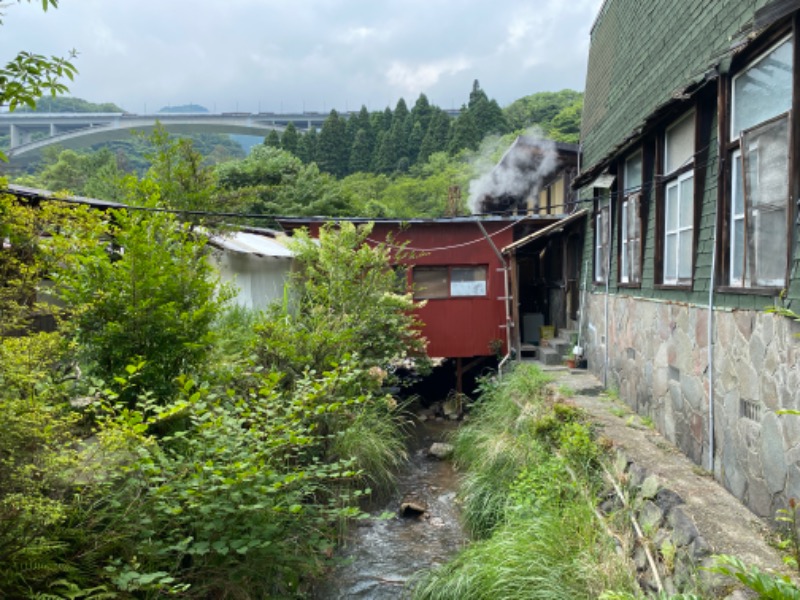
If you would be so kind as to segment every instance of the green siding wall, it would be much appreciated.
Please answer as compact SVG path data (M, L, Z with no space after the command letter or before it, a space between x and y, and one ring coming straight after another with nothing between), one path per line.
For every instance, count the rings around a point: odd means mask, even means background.
M767 0L608 0L600 11L592 33L582 121L583 162L585 170L603 159L616 146L635 132L645 118L687 86L703 79L706 73L716 65L742 33L749 31L756 10L768 4Z
M610 0L599 17L592 36L584 113L584 165L588 168L596 161L608 158L619 161L624 157L607 155L659 106L669 100L673 91L687 84L697 72L710 66L730 47L738 32L750 31L754 12L769 2L762 0L676 2L672 0ZM705 170L700 222L695 224L697 232L692 291L657 288L655 268L656 231L655 184L652 180L643 182L650 190L643 200L649 204L645 232L641 289L618 287L618 200L614 201L610 290L614 294L701 305L708 304L717 207L719 167L716 104L717 80L711 80L698 96L712 112L708 152L704 160L698 160L695 177L700 178ZM713 295L715 306L731 309L760 310L777 303L777 297L717 292ZM800 313L800 236L796 235L795 257L787 293L787 306ZM588 219L583 257L593 266L594 238L594 220ZM645 144L653 144L654 131L638 131ZM606 286L592 285L590 289L602 293ZM584 191L581 198L590 207L591 201ZM719 273L721 257L716 258Z

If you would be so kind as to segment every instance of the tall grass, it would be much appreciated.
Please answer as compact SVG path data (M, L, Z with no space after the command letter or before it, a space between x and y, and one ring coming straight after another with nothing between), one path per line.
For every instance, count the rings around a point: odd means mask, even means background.
M635 591L635 581L626 559L614 553L614 542L597 522L592 504L597 488L595 473L601 452L592 439L592 431L577 408L557 398L548 384L549 378L537 367L523 364L502 380L484 384L476 417L456 435L455 454L458 467L466 472L460 494L464 503L464 523L476 540L447 565L421 575L412 585L415 599L567 599L596 598L605 590Z

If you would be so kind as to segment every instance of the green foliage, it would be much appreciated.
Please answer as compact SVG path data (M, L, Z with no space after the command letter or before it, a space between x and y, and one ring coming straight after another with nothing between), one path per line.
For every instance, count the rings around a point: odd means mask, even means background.
M539 126L546 134L553 129L553 122L560 113L571 107L582 105L583 94L572 90L565 89L558 92L541 92L518 99L503 109L503 111L511 129L517 131L527 129L534 125ZM560 127L564 127L566 114L560 118Z
M50 97L46 96L37 100L36 104L34 108L23 108L19 110L23 112L31 111L33 112L58 113L121 113L125 110L112 102L98 103L90 102L81 98L71 97Z
M758 594L758 597L767 600L795 600L800 599L800 589L791 580L788 576L777 575L766 573L754 566L747 566L738 558L726 555L715 556L715 565L709 570L713 572L728 576L736 579Z
M62 259L53 265L56 290L69 307L74 337L80 346L81 355L96 375L109 382L121 374L132 360L144 361L145 366L138 375L135 389L148 390L163 399L168 398L174 388L173 379L182 373L192 373L203 364L211 345L210 327L226 295L215 296L216 285L213 268L206 259L205 240L193 237L189 227L166 213L114 211L112 222L73 232L84 243L80 253L74 251L72 238L58 237L51 241L52 249L61 253ZM129 193L141 199L132 203L152 207L158 205L158 189L152 183L144 182L131 187ZM109 251L107 237L113 240L115 250Z
M592 500L599 489L595 472L600 453L587 426L583 424L580 410L555 398L544 373L536 367L522 364L500 380L483 380L476 414L455 436L456 463L465 474L461 494L464 500L464 519L471 533L479 538L450 563L421 575L413 587L414 598L597 598L603 590L612 589L633 593L637 586L625 560L612 551L615 543L595 521Z
M389 361L422 348L411 313L411 298L397 291L387 248L365 245L369 229L330 229L320 247L307 240L298 242L304 276L296 281L297 310L280 316L293 322L270 339L254 332L255 315L238 310L220 314L221 296L215 295L202 241L197 241L188 227L166 213L143 211L90 212L88 208L48 201L36 210L0 197L2 235L8 240L0 251L6 293L0 306L15 328L0 333L0 595L21 598L241 597L302 597L305 581L322 572L345 523L360 516L359 504L372 488L390 489L396 468L405 460L403 411L383 390ZM308 328L329 329L342 340L355 335L364 360L340 343L316 366L298 355L292 371L283 372L274 362L261 367L249 358L275 351L259 344L284 343L288 349L302 348ZM62 322L71 344L58 332L33 334L28 328L40 306L35 297L38 279L49 272L67 304L69 319ZM128 181L128 193L147 208L162 201L156 183ZM68 360L82 358L83 375L75 382ZM227 335L225 343L213 346L212 328ZM187 378L203 372L203 384ZM217 364L204 368L210 356Z
M418 335L419 324L412 312L415 304L391 268L392 261L403 260L402 252L391 255L388 246L367 244L372 228L368 225L357 227L351 223L344 222L337 225L327 224L320 229L318 241L301 231L295 235L292 243L297 269L290 282L293 309L288 312L277 306L257 328L259 364L285 374L291 379L296 378L307 369L322 372L341 361L346 355L357 354L365 366L383 368L410 355L424 356L424 343Z
M46 56L26 51L19 51L17 55L0 67L0 106L7 106L11 112L20 106L35 107L37 99L48 93L54 96L67 91L67 86L63 83L65 79L72 81L77 71L73 64L65 58L53 56ZM42 8L46 11L49 6L57 7L57 0L42 0ZM6 155L0 151L0 160L6 160ZM73 50L71 58L76 55Z

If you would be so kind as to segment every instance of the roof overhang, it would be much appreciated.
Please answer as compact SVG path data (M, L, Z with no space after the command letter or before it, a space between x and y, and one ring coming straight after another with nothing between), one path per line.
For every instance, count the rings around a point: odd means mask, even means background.
M522 238L510 244L502 249L503 254L515 252L519 248L540 239L562 232L566 226L578 221L587 215L589 211L588 209L582 209L565 217L556 222Z

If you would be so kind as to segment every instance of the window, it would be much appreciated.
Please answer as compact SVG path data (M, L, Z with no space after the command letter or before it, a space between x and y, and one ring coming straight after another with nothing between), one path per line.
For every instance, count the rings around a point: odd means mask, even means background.
M792 39L787 37L752 62L733 78L730 150L730 196L727 209L728 231L728 286L746 288L772 288L785 286L788 250L789 192L789 156L790 124L789 111L792 99Z
M412 273L414 289L414 298L419 299L429 299L472 296L485 296L487 292L487 266L469 266L449 267L445 266L427 267L414 267Z
M621 206L620 241L620 282L627 284L636 284L641 282L641 224L640 213L642 174L642 154L640 150L625 161L623 179L625 189Z
M609 241L610 237L609 233L610 219L609 206L606 205L599 208L595 215L595 282L600 283L606 283L607 279L609 254Z
M665 197L664 265L663 280L664 284L672 284L685 283L691 281L692 269L693 207L693 172L681 176L667 185Z
M664 171L662 251L662 283L669 285L681 285L690 284L692 279L694 227L694 173L693 166L694 156L695 122L694 113L690 112L666 130L664 138Z

